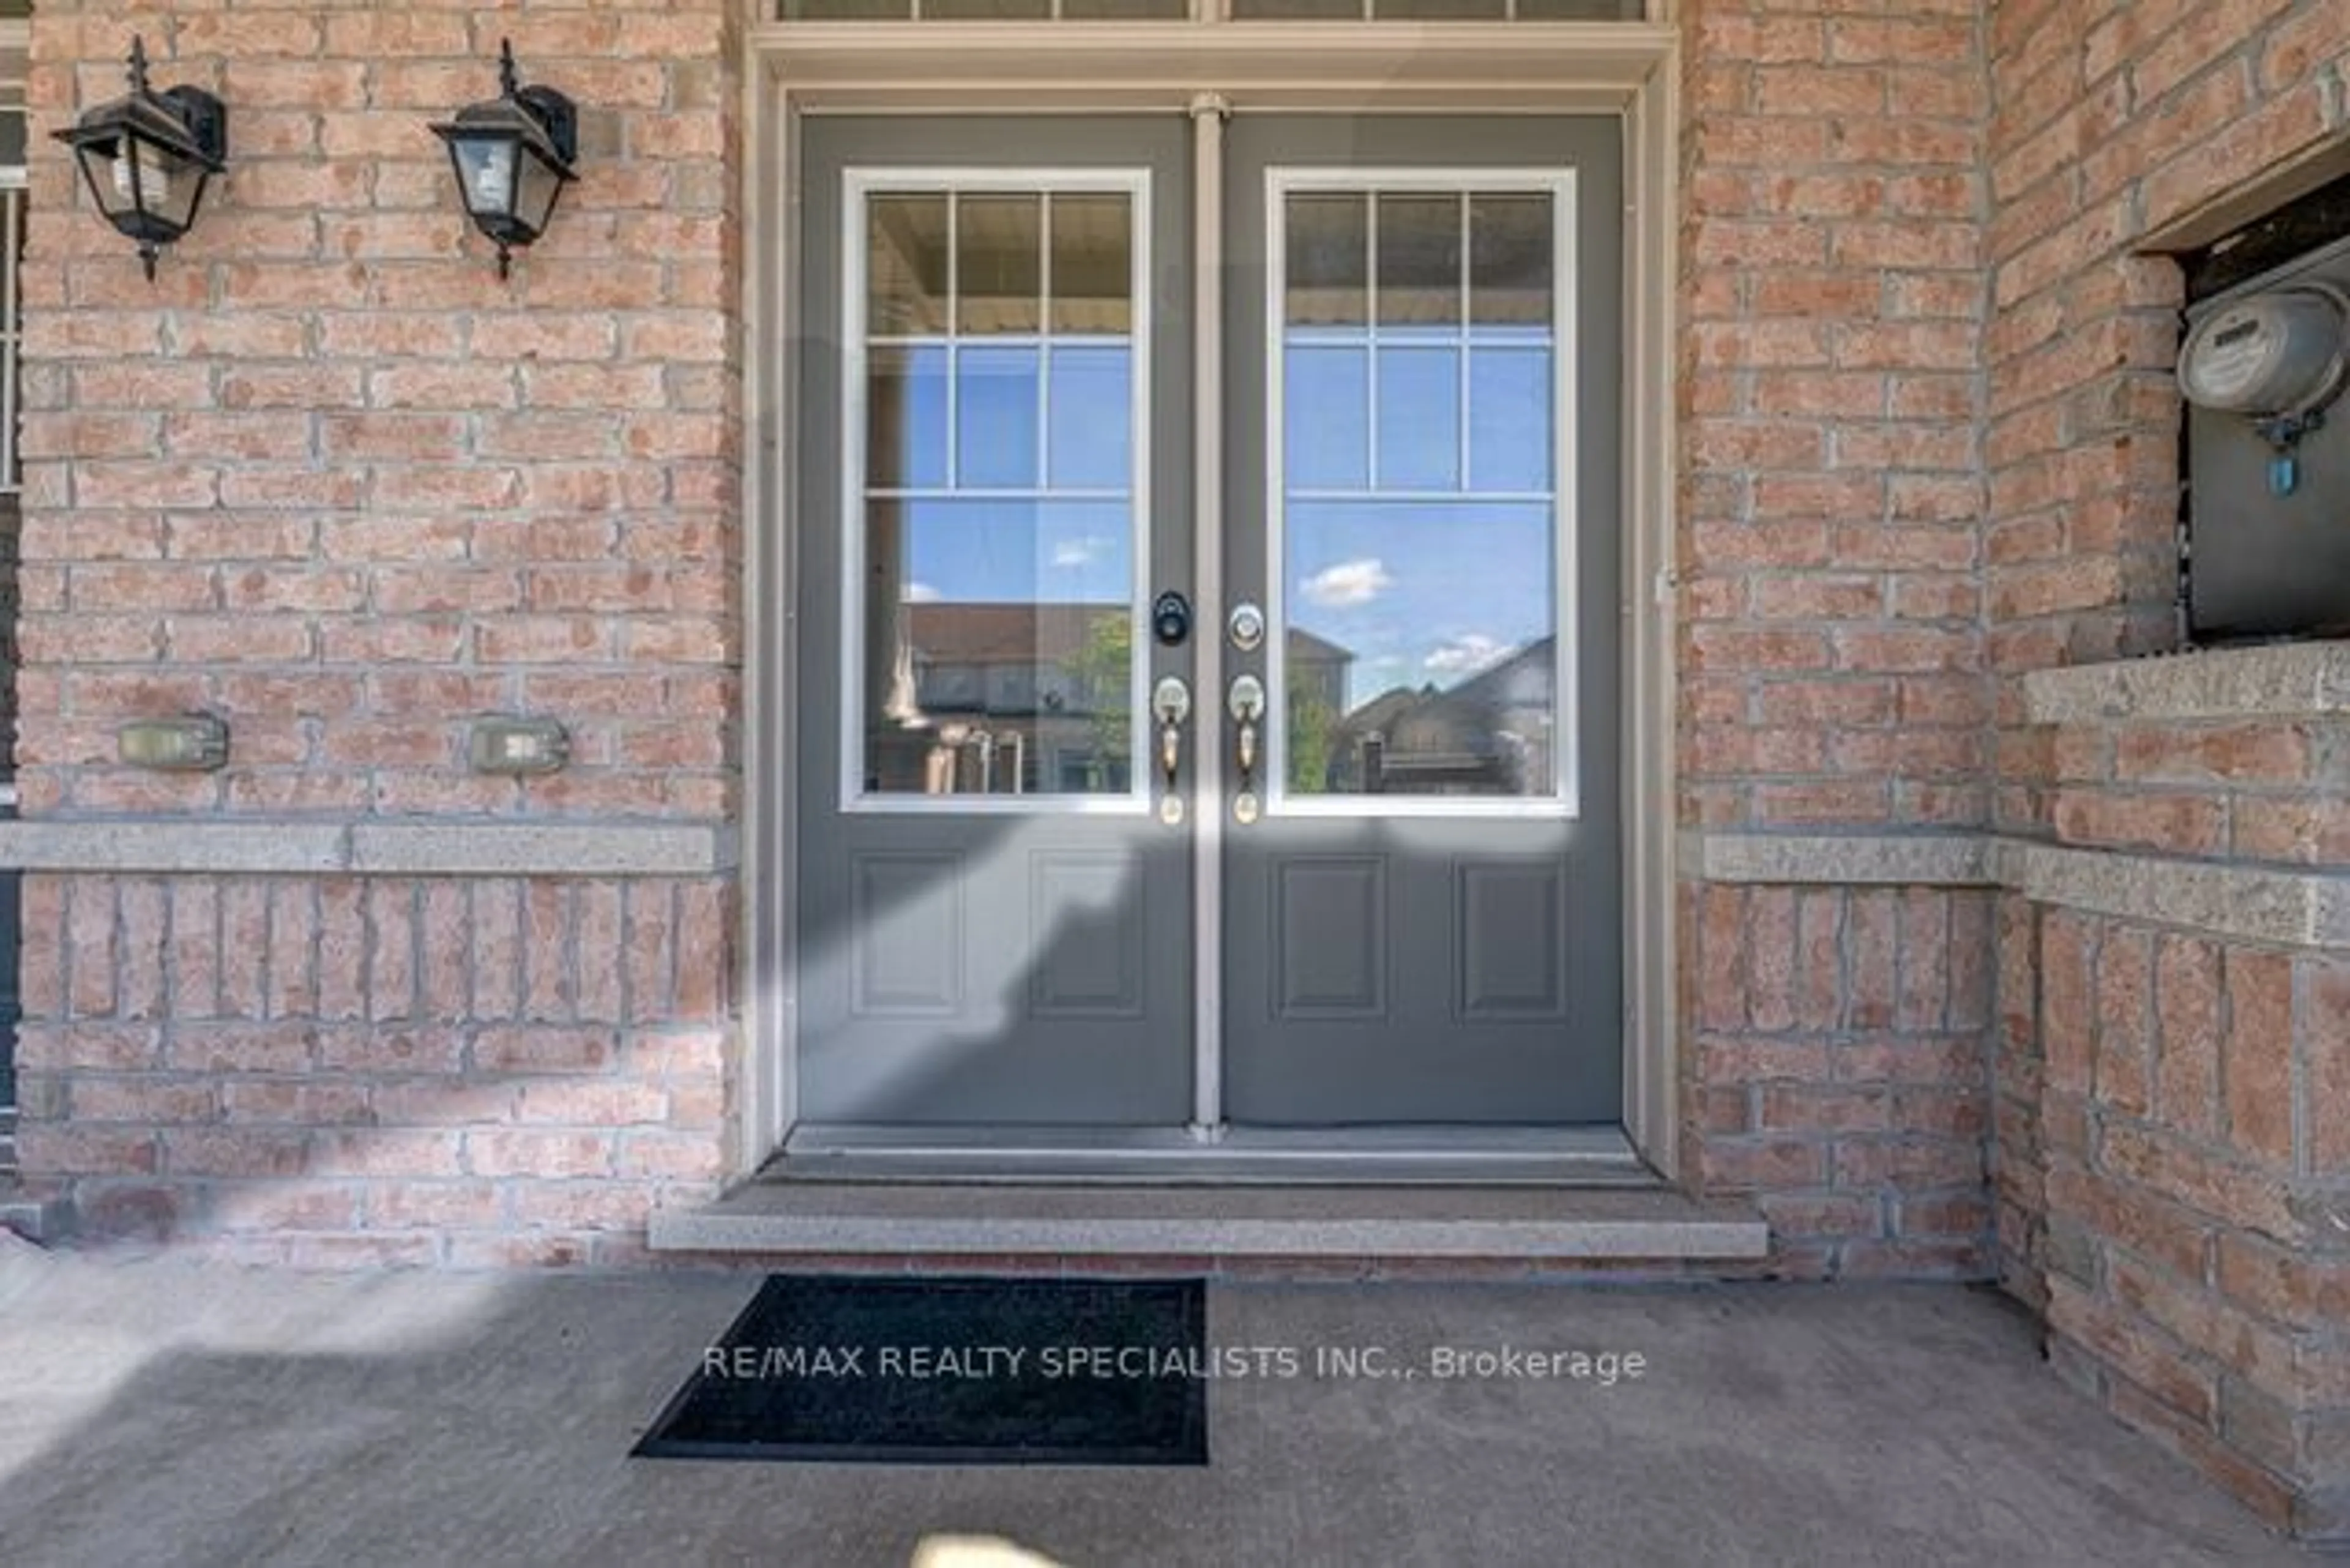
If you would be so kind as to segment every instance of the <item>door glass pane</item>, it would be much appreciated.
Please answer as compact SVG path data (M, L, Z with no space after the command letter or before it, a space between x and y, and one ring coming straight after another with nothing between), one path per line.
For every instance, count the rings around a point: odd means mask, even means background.
M1286 359L1284 396L1288 410L1284 422L1286 482L1293 490L1306 491L1359 489L1368 482L1368 351L1361 348L1301 347L1291 351Z
M1236 21L1327 20L1576 21L1640 20L1644 15L1644 0L1232 0L1229 15Z
M959 414L957 429L961 486L980 489L1025 488L1038 481L1040 394L1040 352L1035 348L985 348L968 346L958 348L956 387Z
M1134 792L1135 576L1139 554L1133 443L1142 366L1131 280L1132 193L1006 189L998 175L990 190L871 194L867 232L902 243L872 245L865 290L873 306L864 357L864 480L856 598L862 626L855 714L863 740L856 783L867 795L1119 796ZM1066 290L1047 312L1047 273Z
M868 507L867 550L876 581L894 590L870 597L868 660L877 678L868 684L866 788L869 793L944 794L1123 794L1130 787L1133 642L1131 532L1127 506L1010 501L930 500Z
M1128 199L1124 196L1062 193L1050 199L1052 330L1056 334L1100 334L1124 336L1130 331L1132 276L1131 230Z
M1557 454L1550 191L1479 191L1469 178L1453 191L1291 192L1284 201L1290 306L1277 348L1282 368L1279 597L1284 618L1278 784L1286 799L1336 796L1555 797L1560 791ZM1364 211L1377 309L1364 317L1330 306L1343 215ZM1314 259L1303 267L1287 242L1300 224L1314 232Z
M1457 194L1428 195L1382 196L1378 204L1378 321L1382 335L1403 336L1426 327L1449 337L1460 322L1461 300L1462 202Z
M1360 326L1367 320L1369 202L1364 194L1350 193L1293 195L1286 202L1286 318L1291 326Z
M908 348L888 346L873 348L868 359L868 483L882 489L936 487L946 483L948 450L949 355L943 347Z
M1055 489L1125 489L1131 479L1130 356L1127 348L1055 345L1051 353L1048 464L1051 483Z
M1515 0L1514 15L1519 20L1569 21L1638 20L1643 18L1646 0Z
M921 14L927 19L951 20L1049 19L1052 14L1050 0L922 0Z
M1553 458L1552 377L1555 358L1547 349L1480 347L1471 352L1469 400L1472 412L1470 432L1470 485L1480 492L1510 493L1544 491L1551 485Z
M1062 0L1059 16L1065 20L1182 20L1190 16L1189 0Z
M941 194L875 196L869 202L868 227L868 296L867 316L868 331L879 337L927 335L945 331L950 271L946 197Z
M1456 490L1460 484L1460 350L1455 348L1388 347L1383 343L1378 353L1379 380L1378 471L1380 488L1386 491Z
M1230 15L1235 21L1260 20L1368 20L1367 0L1231 0Z
M1550 508L1458 503L1366 502L1295 504L1286 519L1288 616L1285 782L1291 794L1546 795L1555 793L1555 642Z
M1471 317L1479 327L1547 327L1551 321L1554 284L1553 207L1550 196L1508 194L1472 196L1470 205L1471 265Z
M964 335L1035 334L1041 330L1043 284L1042 198L1035 193L1011 195L963 195L958 203L956 259L960 331Z

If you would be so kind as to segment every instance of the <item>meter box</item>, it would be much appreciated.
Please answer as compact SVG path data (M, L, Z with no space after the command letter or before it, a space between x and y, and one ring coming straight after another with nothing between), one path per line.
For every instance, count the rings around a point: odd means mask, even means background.
M2177 376L2187 404L2187 583L2190 635L2203 642L2350 634L2350 237L2341 237L2190 304Z

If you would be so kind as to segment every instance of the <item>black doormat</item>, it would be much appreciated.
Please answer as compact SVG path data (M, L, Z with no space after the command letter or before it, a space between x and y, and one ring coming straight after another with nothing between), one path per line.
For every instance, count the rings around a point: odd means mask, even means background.
M979 1278L870 1279L773 1274L632 1451L639 1457L922 1464L1206 1465L1206 1304L1202 1282L993 1280Z

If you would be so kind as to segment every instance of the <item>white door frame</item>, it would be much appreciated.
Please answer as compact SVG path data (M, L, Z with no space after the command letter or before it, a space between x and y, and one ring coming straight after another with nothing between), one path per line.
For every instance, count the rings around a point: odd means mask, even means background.
M745 265L742 348L749 436L743 451L745 720L743 841L742 1023L726 1166L729 1179L748 1179L778 1149L795 1121L793 877L780 874L795 836L792 550L796 416L789 346L798 327L793 261L799 230L792 129L801 113L832 111L921 113L1156 111L1193 115L1203 151L1215 148L1222 113L1456 111L1617 114L1624 120L1626 339L1623 389L1624 655L1625 1127L1639 1154L1669 1179L1679 1174L1674 935L1673 358L1677 208L1678 31L1660 24L766 23L747 29L743 97ZM1211 280L1201 285L1197 406L1217 407L1221 387L1219 305ZM1211 540L1222 464L1212 419L1195 435L1202 540ZM1201 920L1216 888L1215 812L1198 813ZM1220 691L1212 626L1200 639L1199 691ZM1220 226L1221 194L1211 173L1196 194L1201 219ZM1203 575L1194 583L1204 616L1215 621L1221 585ZM1213 982L1198 985L1197 1017L1221 1005ZM1211 801L1218 780L1201 774L1195 786Z

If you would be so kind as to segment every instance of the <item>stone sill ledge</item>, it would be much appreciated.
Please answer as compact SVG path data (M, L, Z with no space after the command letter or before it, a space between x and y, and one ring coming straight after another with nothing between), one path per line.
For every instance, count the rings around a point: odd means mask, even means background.
M146 819L0 822L0 869L85 873L514 877L705 877L730 873L738 863L737 836L731 827L703 824L609 824L381 820L358 823Z
M2320 717L2350 719L2350 639L2239 649L2206 649L2176 655L2038 671L2024 677L2027 716L2037 724L2276 721Z
M1993 886L1998 882L1993 837L1979 834L1924 833L1807 835L1695 831L1682 834L1679 847L1680 875L1687 879L1729 883L1839 886Z
M1694 832L1683 837L1680 873L1686 880L1728 885L1800 887L1918 887L2004 888L2039 902L2187 929L2216 937L2293 947L2350 951L2350 875L2318 870L2191 860L2160 856L2075 847L1990 835L1802 836Z

